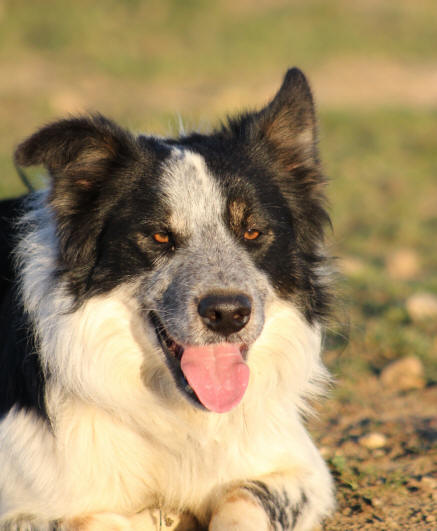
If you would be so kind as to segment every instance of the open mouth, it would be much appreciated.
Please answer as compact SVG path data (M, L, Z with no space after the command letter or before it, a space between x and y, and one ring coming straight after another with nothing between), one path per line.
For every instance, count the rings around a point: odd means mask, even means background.
M153 326L162 349L166 357L169 367L178 386L198 407L203 407L184 375L181 369L181 361L184 350L184 347L171 338L167 332L163 324L156 313L157 312L151 311L148 315Z
M195 405L219 413L225 413L239 404L246 390L249 379L249 369L246 363L247 346L245 344L224 342L204 345L183 345L176 342L169 334L156 312L149 312L149 317L176 383L179 388Z

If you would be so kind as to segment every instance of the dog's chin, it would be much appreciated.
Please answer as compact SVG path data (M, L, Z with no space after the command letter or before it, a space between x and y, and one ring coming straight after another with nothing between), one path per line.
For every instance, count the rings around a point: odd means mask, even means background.
M241 343L229 343L225 341L210 346L208 345L203 346L187 345L178 342L171 336L160 318L156 312L152 311L149 314L149 319L154 329L159 344L164 354L165 359L177 386L183 395L195 406L203 410L211 410L219 412L226 412L233 408L235 404L222 404L218 405L218 409L209 406L207 399L200 392L201 399L199 399L199 389L203 385L193 384L194 388L198 389L197 394L188 381L190 372L187 368L187 359L193 358L192 351L213 350L218 351L222 350L226 351L222 358L235 357L234 362L238 363L238 370L234 368L228 371L233 374L234 385L244 387L241 391L237 389L236 393L240 397L233 400L236 404L240 401L247 385L248 377L248 369L245 363L248 349L248 345ZM228 364L227 362L222 362L222 366ZM184 353L185 357L183 361Z

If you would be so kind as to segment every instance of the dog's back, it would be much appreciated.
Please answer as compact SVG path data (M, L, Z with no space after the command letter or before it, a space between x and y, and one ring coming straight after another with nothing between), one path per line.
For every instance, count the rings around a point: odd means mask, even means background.
M23 198L14 198L0 201L0 301L3 301L11 287L15 277L12 252L15 244L16 226L17 221L23 208Z
M26 197L22 197L0 201L0 335L1 339L0 348L0 418L8 412L15 406L35 410L39 415L42 411L44 400L42 394L42 376L38 358L35 354L31 326L20 301L16 259L14 249L17 243L19 220L26 210Z

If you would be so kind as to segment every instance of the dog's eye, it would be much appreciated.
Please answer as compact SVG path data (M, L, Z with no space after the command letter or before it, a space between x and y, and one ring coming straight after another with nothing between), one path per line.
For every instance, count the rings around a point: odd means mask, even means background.
M169 233L163 232L158 232L154 233L152 237L153 237L154 241L161 244L165 244L169 243L170 239L170 237Z
M261 232L255 229L249 229L247 230L246 230L243 236L245 240L249 240L250 241L255 240L260 237Z

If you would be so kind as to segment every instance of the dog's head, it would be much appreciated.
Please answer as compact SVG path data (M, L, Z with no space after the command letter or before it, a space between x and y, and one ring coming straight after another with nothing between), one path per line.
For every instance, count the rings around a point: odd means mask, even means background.
M124 283L131 287L146 328L160 347L177 383L188 397L214 411L227 411L240 401L248 382L247 351L263 331L266 301L275 297L289 300L300 310L309 323L320 321L326 313L328 299L321 272L324 259L322 252L323 228L328 219L324 206L324 181L320 168L316 145L316 125L311 92L304 76L298 69L291 69L273 100L263 110L238 116L210 135L194 134L173 139L135 136L100 115L59 121L43 128L20 145L15 153L18 165L44 164L51 175L49 206L55 217L58 248L57 272L64 280L78 306L92 296L107 293Z

